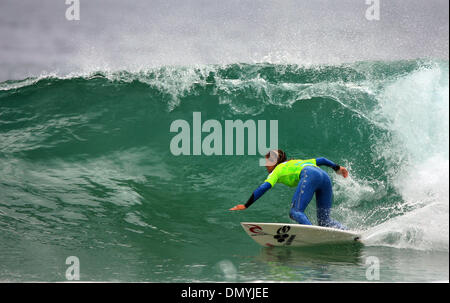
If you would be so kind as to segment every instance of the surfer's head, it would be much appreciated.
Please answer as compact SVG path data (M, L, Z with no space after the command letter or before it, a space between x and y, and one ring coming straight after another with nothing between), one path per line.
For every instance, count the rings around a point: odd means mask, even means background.
M277 149L279 150L272 150L268 152L265 156L266 160L266 168L269 173L270 173L274 170L277 165L281 163L286 161L287 157L283 150Z

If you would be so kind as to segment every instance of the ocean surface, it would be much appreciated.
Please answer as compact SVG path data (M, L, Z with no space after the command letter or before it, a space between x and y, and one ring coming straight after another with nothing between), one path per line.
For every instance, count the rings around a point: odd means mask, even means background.
M138 50L135 60L124 47L142 46L138 40L122 38L120 47L102 57L102 48L78 50L69 64L64 54L74 55L73 49L65 49L63 32L43 22L33 30L56 43L38 53L38 40L20 38L21 34L31 37L28 26L46 18L43 8L38 18L26 25L14 23L14 14L3 13L0 56L0 281L66 281L67 257L74 256L79 259L81 281L203 282L313 281L412 282L449 281L449 70L448 51L441 56L424 56L428 49L422 48L416 53L376 56L368 58L349 57L341 62L318 59L301 64L302 55L313 59L314 51L299 54L285 48L293 57L277 60L262 56L256 61L230 56L220 61L206 40L204 57L212 62L198 62L180 39L180 48L172 53L174 61L148 56L148 62L139 61L151 47ZM332 217L362 234L362 245L321 246L306 248L262 248L245 234L239 222L292 222L288 216L294 189L278 184L245 211L229 212L229 208L247 201L253 190L264 181L267 171L259 165L259 155L220 155L174 155L169 147L176 133L170 131L171 124L180 118L193 127L193 112L201 112L202 121L213 119L223 126L226 120L278 121L278 145L291 158L325 157L348 168L350 175L346 180L325 167L333 182L334 196ZM317 223L314 199L305 212L313 223ZM83 40L82 32L92 33L93 28L80 22L82 29L71 41ZM111 8L110 13L97 16L101 20L124 11ZM10 11L33 10L25 4L13 6ZM373 259L379 265L377 277L373 275ZM108 46L110 36L102 35L100 41ZM192 39L179 25L174 29ZM154 46L159 54L170 48ZM8 39L27 41L7 44ZM255 43L244 50L259 49ZM81 21L89 17L82 10ZM4 38L10 30L14 38ZM63 12L58 22L65 23ZM183 64L183 48L187 63Z

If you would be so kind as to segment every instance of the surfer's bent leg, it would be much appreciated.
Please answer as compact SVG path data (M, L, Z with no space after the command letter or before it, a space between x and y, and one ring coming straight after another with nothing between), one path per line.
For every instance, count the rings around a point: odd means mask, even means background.
M299 183L296 191L293 197L292 202L292 207L290 211L290 218L294 220L300 224L308 225L312 225L312 224L304 212L306 208L311 200L314 194L315 188L313 187L314 181L314 176L310 174L306 168L301 171Z
M316 193L317 211L317 217L319 226L331 227L345 230L347 228L337 221L331 218L330 215L332 203L332 186L331 181L328 175L323 171L322 178L322 182L321 186L317 189Z

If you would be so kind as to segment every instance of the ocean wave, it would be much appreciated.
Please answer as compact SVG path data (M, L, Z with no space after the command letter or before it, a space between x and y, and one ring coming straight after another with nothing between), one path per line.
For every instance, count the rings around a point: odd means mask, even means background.
M289 156L301 158L324 156L350 167L351 178L344 180L334 178L335 187L334 216L352 229L364 230L368 245L386 245L401 248L448 250L448 62L424 59L387 62L359 62L348 64L306 66L268 63L189 66L169 66L133 71L97 71L67 75L47 74L34 78L0 83L0 158L3 163L0 172L9 177L0 182L0 210L6 230L18 223L24 231L36 224L56 238L62 236L48 230L56 226L82 241L78 231L68 231L59 224L72 221L78 224L92 220L93 214L113 218L118 215L123 224L137 233L143 231L160 240L180 232L180 228L188 230L187 242L196 245L205 241L199 233L213 222L233 223L220 212L210 211L197 229L189 223L203 216L202 209L209 208L205 196L225 201L216 207L226 208L232 199L241 199L264 177L254 156L175 156L170 153L170 123L181 118L192 123L192 112L202 112L202 119L228 120L279 120L279 146L286 150ZM268 219L282 221L287 219L286 206L276 209L263 203L256 213ZM279 199L289 201L291 193L278 191ZM100 223L106 226L115 224L114 220L102 219ZM18 215L24 205L34 211L27 211L25 216ZM70 215L63 215L59 208L70 208ZM93 223L90 232L103 227ZM313 205L307 214L315 218ZM25 200L21 206L17 199ZM167 204L178 205L172 209Z

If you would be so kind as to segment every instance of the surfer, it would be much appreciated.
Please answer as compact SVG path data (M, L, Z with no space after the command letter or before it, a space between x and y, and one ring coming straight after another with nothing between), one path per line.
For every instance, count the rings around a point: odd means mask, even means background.
M330 217L330 213L332 204L332 184L330 178L326 172L318 167L324 165L330 167L337 173L341 175L345 178L349 175L346 168L338 165L323 157L314 159L304 160L291 160L287 161L286 154L281 150L273 150L266 154L266 168L269 174L266 180L253 193L246 203L237 205L229 210L245 210L251 205L267 191L277 183L282 183L288 186L297 188L292 199L292 206L290 212L290 218L301 224L312 225L305 213L306 208L312 199L316 193L317 213L318 224L321 226L330 227L341 229L347 229L342 224Z

